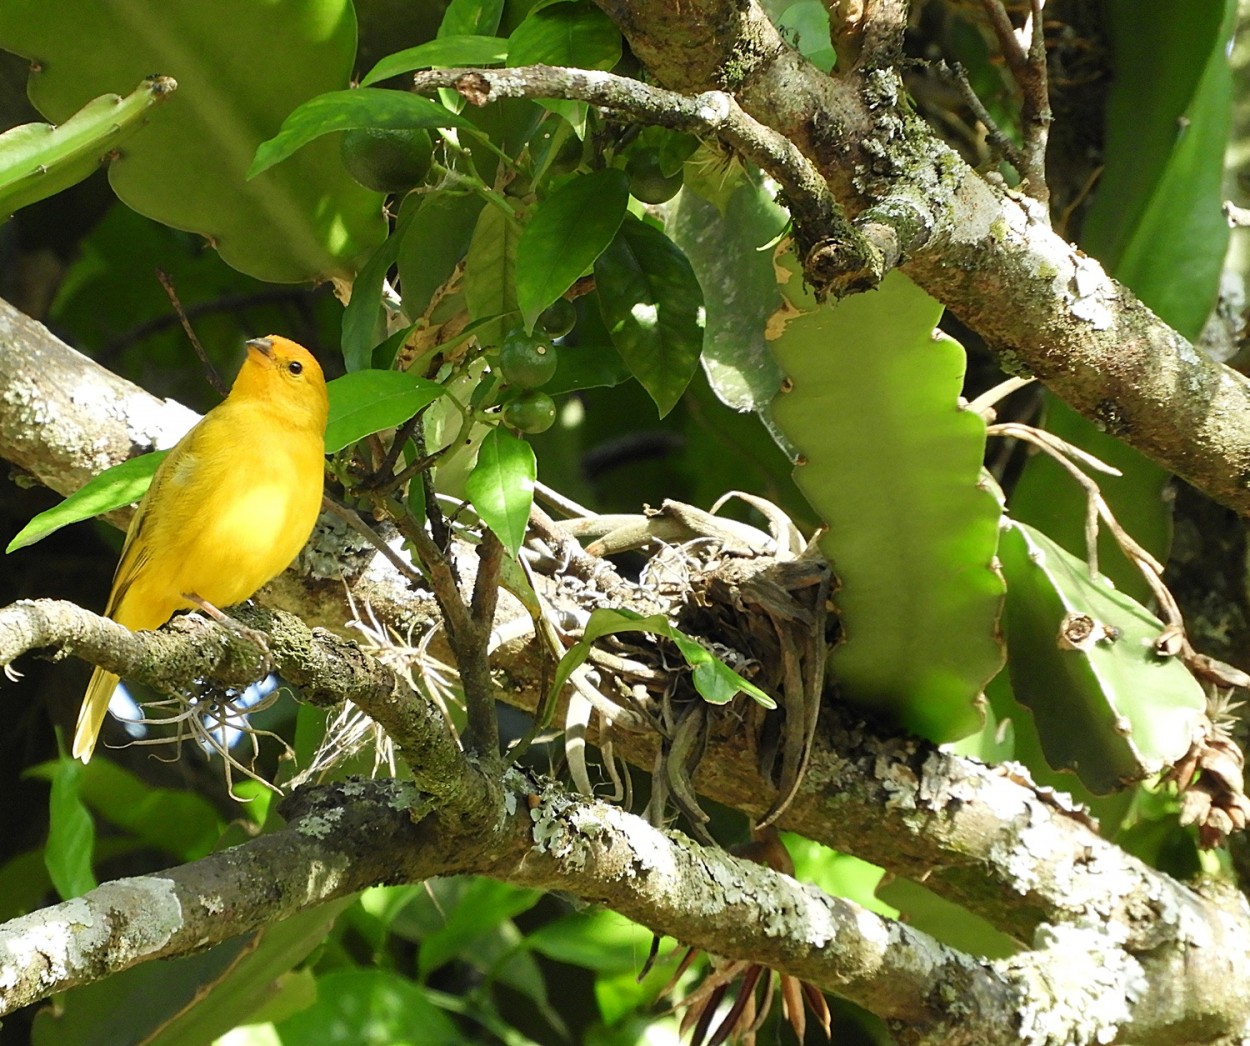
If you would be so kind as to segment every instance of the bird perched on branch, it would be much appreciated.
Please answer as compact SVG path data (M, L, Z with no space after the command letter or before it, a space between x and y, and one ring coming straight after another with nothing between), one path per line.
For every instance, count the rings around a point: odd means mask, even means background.
M226 399L206 414L179 442L161 464L131 521L105 614L131 630L156 629L178 610L198 608L223 618L216 609L242 602L291 564L307 540L320 510L324 478L324 437L329 407L322 369L309 351L286 338L273 335L247 341L248 354ZM86 763L91 757L118 676L97 667L91 679L78 720L72 754Z

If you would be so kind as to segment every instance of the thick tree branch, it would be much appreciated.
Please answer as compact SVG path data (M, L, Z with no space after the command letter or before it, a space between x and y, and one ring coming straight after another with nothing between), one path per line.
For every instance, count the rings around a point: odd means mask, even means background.
M1182 1041L1178 992L1161 1003L1152 993L1154 956L1132 957L1103 929L1051 930L1040 951L997 963L976 962L915 931L772 871L653 827L614 806L567 796L555 785L532 785L515 772L500 805L497 831L466 836L435 829L430 819L414 823L409 811L421 798L409 784L353 782L297 793L286 812L292 823L283 830L164 873L110 883L78 899L14 920L0 929L0 1013L146 960L190 952L376 883L411 882L437 874L480 872L518 885L562 891L612 908L660 931L728 958L761 962L862 1004L890 1019L899 1042L959 1044ZM1244 1031L1246 1008L1231 1005L1221 1014L1206 1014L1206 1034ZM1219 964L1229 977L1243 977L1250 959L1242 945L1220 955Z
M1250 512L1250 380L1203 357L1091 259L1053 233L1036 203L994 188L971 169L908 109L898 73L880 68L825 75L787 44L755 1L691 0L676 6L663 0L596 0L624 31L634 52L661 84L683 93L728 89L750 116L789 139L818 166L838 201L869 240L893 246L907 274L985 339L1009 373L1034 373L1080 412L1218 500L1244 514ZM820 279L819 266L804 260L810 278Z
M440 814L439 847L446 853L460 852L454 870L484 872L511 882L573 892L722 955L754 958L848 996L933 1035L916 1041L1001 1042L993 1028L1010 1028L1002 1008L1017 990L1026 993L1019 1004L1062 1040L1082 1020L1111 1028L1128 1021L1133 1042L1148 1042L1159 1027L1174 1031L1214 1007L1231 1026L1250 1017L1250 1010L1220 1002L1230 967L1250 972L1250 918L1241 899L1226 904L1200 896L1106 843L1056 798L1047 798L1000 772L908 739L884 740L828 721L802 789L782 820L786 826L925 882L1042 950L1001 965L1000 974L1016 988L973 978L960 991L987 992L984 1014L957 1014L973 1038L950 1038L954 1010L914 1014L867 970L884 962L891 978L920 993L922 982L896 968L923 943L939 982L968 975L965 962L921 939L887 938L906 954L885 960L872 949L887 942L855 916L865 940L814 955L809 922L769 942L732 934L745 916L653 888L654 882L583 879L582 834L591 837L594 862L650 868L649 859L628 857L643 823L616 809L596 807L590 821L575 813L576 832L566 838L565 813L586 805L552 791L539 853L493 848L516 799L500 798L460 756L433 704L396 684L390 672L335 636L306 630L297 619L260 611L245 614L249 624L269 627L277 667L319 701L346 694L383 724L401 746L423 794L405 807ZM739 737L713 742L704 758L697 784L706 794L758 816L774 798L754 775L753 755ZM62 611L83 635L92 621L114 626L67 604L47 602L17 604L0 613L0 662L14 655L13 642L42 647L52 645ZM141 673L158 643L192 658L207 625L189 622L169 634L131 636ZM685 843L656 867L677 870L675 881L698 882L701 868L722 884L719 851L687 850ZM649 766L657 739L645 734L619 734L615 750ZM1057 988L1055 964L1072 966L1071 942L1098 961L1065 988ZM825 917L839 927L847 916L836 904ZM774 884L767 895L785 908L791 904ZM1035 993L1048 984L1053 995L1040 1008ZM456 837L470 825L479 826L468 841ZM130 653L123 653L112 665L125 670Z

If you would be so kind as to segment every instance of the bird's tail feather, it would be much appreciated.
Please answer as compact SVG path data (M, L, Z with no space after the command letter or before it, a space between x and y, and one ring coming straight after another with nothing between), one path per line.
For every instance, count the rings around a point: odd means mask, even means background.
M92 676L80 711L74 737L72 753L85 764L90 760L113 693L120 677L97 667Z

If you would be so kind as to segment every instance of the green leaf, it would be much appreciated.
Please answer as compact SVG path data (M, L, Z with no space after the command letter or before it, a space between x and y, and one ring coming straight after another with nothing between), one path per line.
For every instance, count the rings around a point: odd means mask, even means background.
M632 378L632 374L612 344L592 345L581 344L576 346L561 346L556 374L542 389L554 397L571 391L599 387L614 387Z
M662 231L628 214L611 244L596 260L594 269L602 316L619 354L655 402L662 418L674 407L696 370L703 344L704 311L702 290L686 257Z
M165 851L185 861L196 860L212 852L225 826L212 804L193 792L156 787L110 761L97 759L87 765L81 775L80 792L82 799L108 821L137 837L148 846Z
M739 692L745 693L766 709L776 709L776 703L772 697L727 666L700 644L671 625L665 616L659 614L645 617L627 609L600 608L592 612L583 631L583 637L566 652L558 663L544 706L550 709L575 669L585 662L595 641L609 634L625 631L641 631L663 636L674 642L692 670L692 681L700 695L711 704L725 704Z
M1047 760L1053 767L1073 769L1092 792L1104 794L1151 775L1180 759L1189 748L1195 727L1207 708L1204 690L1179 660L1156 655L1154 647L1164 625L1135 601L1113 588L1105 578L1092 579L1085 564L1040 532L1023 523L1011 522L1004 530L999 554L1008 583L1006 620L1011 678L1016 697L1031 709ZM1084 623L1093 632L1087 644L1070 641Z
M469 246L464 268L464 295L472 321L489 320L478 332L479 341L484 345L497 345L501 343L505 330L514 324L512 318L517 309L515 293L517 226L499 207L488 205L480 213Z
M504 0L452 0L447 6L437 33L439 38L467 35L480 34L491 36L497 32L504 8Z
M400 206L400 224L405 226L396 260L405 312L414 320L426 313L435 293L450 277L469 249L470 239L485 204L479 196L434 191L407 195ZM404 222L413 211L417 216L410 222Z
M507 63L511 67L535 64L609 70L615 66L621 57L621 35L615 24L597 8L587 4L558 4L533 10L509 37Z
M536 459L532 448L528 442L497 426L484 437L478 453L477 462L465 483L466 493L477 514L498 537L510 554L515 558L524 539L530 511L537 472Z
M472 128L471 123L432 100L405 92L370 88L360 88L330 92L309 100L290 113L275 136L260 144L247 174L248 179L252 179L293 154L308 143L328 133L363 128L400 129L427 129L445 127Z
M381 302L382 287L387 273L395 262L404 237L415 215L416 211L409 211L384 242L377 247L353 282L351 298L344 310L342 321L342 349L345 366L349 373L369 368L383 321Z
M1108 4L1115 72L1108 95L1104 168L1082 229L1081 245L1167 322L1192 341L1198 337L1217 296L1230 228L1222 215L1224 155L1230 111L1231 71L1224 52L1236 6L1231 2L1203 4L1175 26L1169 24L1167 0L1116 0ZM1171 506L1165 495L1168 473L1047 393L1045 428L1122 471L1122 478L1097 477L1104 496L1120 524L1160 561L1167 561L1171 538ZM1033 524L1076 555L1084 555L1085 494L1047 454L1031 456L1009 501L1013 517ZM1150 598L1148 585L1105 532L1099 539L1099 566L1122 591L1144 601Z
M762 250L779 235L790 217L756 176L740 183L728 197L722 212L694 192L682 192L675 202L666 229L690 261L700 285L706 289L706 326L703 336L702 364L711 386L722 402L738 411L763 408L778 391L782 375L765 339L766 322L779 308L780 298L771 250Z
M442 904L447 915L440 928L422 937L418 957L418 975L423 980L449 961L458 957L469 957L478 949L481 939L496 932L500 924L532 908L543 896L538 891L520 888L484 877L462 879L463 888L455 905Z
M380 60L361 81L360 86L367 87L376 82L420 69L462 66L487 66L503 62L507 55L507 43L496 36L459 35L442 37L390 55Z
M539 203L520 235L516 256L516 295L526 330L531 331L540 313L559 298L594 262L613 240L626 213L629 197L627 176L619 169L610 168L573 178Z
M443 386L414 375L394 371L360 370L331 381L327 386L330 402L330 416L326 434L326 453L334 453L372 433L400 425L445 393Z
M157 451L132 458L106 469L60 503L38 514L15 536L5 550L10 553L35 543L67 525L97 516L140 500L147 489L156 470L168 451Z
M125 98L112 93L94 99L59 126L42 123L28 123L11 128L0 135L0 220L27 205L55 194L87 178L106 162L119 146L146 123L147 111L152 105L167 98L177 86L169 77L149 77Z
M831 307L819 306L802 285L802 274L790 252L776 257L785 274L780 290L787 304L775 317L773 352L792 383L773 403L774 422L799 453L795 481L829 526L819 545L842 581L835 597L846 638L831 654L830 670L848 700L897 720L914 732L938 742L956 740L981 728L980 693L1004 660L997 629L1004 586L994 567L1000 506L981 478L986 426L981 417L958 408L966 357L957 342L933 334L942 308L900 273L890 273L879 290L850 297Z
M341 969L317 977L317 1003L276 1026L277 1033L284 1046L457 1046L465 1042L464 1036L447 1015L430 1001L423 989L401 974L389 970L369 969Z
M609 974L630 971L636 974L640 964L640 957L650 949L652 932L612 911L593 911L571 912L543 925L527 936L524 943L527 948L560 963Z
M92 819L81 797L79 786L84 767L76 760L62 757L56 764L51 780L51 792L49 806L49 831L44 856L45 864L53 883L62 899L78 897L96 887L97 883L92 870L92 863L95 835Z
M173 227L201 234L232 267L266 281L285 283L354 275L356 258L382 240L386 229L378 195L356 185L338 160L338 142L317 143L282 168L248 183L244 174L259 143L276 132L284 117L310 98L348 85L357 52L355 16L350 0L285 0L281 3L223 0L209 4L171 4L156 0L66 0L50 6L42 0L12 0L0 6L0 39L5 47L35 61L28 85L32 102L49 122L62 124L92 99L108 92L123 93L154 71L174 78L180 88L167 102L151 110L147 128L127 141L123 155L108 167L108 180L119 198L138 212Z

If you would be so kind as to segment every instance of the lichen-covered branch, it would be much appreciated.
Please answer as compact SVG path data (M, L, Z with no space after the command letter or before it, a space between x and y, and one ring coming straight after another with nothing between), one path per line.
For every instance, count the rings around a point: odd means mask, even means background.
M1205 358L1093 261L1053 232L1036 202L991 185L951 150L909 109L898 70L880 67L845 70L831 76L813 66L785 41L755 0L689 0L679 5L663 0L596 0L624 32L633 51L659 83L679 93L727 90L754 119L785 137L816 165L843 209L866 237L900 260L907 274L984 338L1005 370L1036 375L1074 408L1213 497L1244 514L1250 512L1250 380ZM809 278L820 283L823 263L844 279L835 253L804 259Z
M804 257L823 242L827 254L836 242L842 270L854 276L854 282L837 283L831 278L821 282L821 290L844 294L863 286L874 286L898 258L883 259L878 248L842 217L820 172L788 139L750 117L726 92L710 90L689 96L654 87L637 80L600 71L538 65L500 69L444 69L421 72L414 76L414 90L428 94L440 88L454 88L475 106L507 97L578 99L646 123L717 137L775 177L784 192L795 226L797 240Z
M148 960L194 951L373 884L407 882L438 874L481 872L521 886L551 889L612 908L662 932L725 957L759 961L866 1006L890 1021L900 1043L980 1044L1185 1041L1188 1028L1201 1026L1207 1036L1245 1032L1246 1004L1226 991L1223 1004L1190 1015L1184 991L1156 977L1185 962L1215 966L1229 980L1246 976L1246 944L1204 939L1204 949L1188 957L1129 954L1113 927L1057 928L1045 934L1038 951L996 963L975 961L900 923L888 921L778 873L653 827L612 805L569 796L553 784L532 784L515 772L499 802L496 831L465 835L410 816L421 796L413 786L396 782L352 782L296 793L286 808L287 828L165 873L121 880L0 927L0 1013Z

